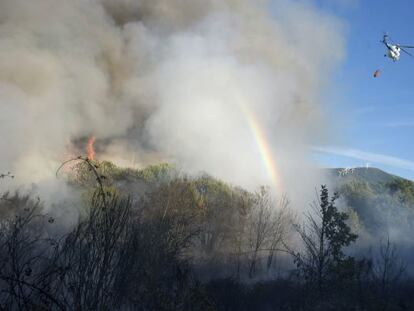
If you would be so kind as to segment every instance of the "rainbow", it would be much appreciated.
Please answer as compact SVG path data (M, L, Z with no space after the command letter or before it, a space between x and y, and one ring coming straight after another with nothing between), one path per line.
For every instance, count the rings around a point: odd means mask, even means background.
M276 163L275 163L271 148L266 136L264 129L260 125L261 123L258 119L254 112L249 109L246 104L241 105L241 109L247 120L250 129L254 137L254 139L259 149L260 155L263 161L267 172L272 182L275 187L277 192L281 190L282 188L281 178L280 178Z

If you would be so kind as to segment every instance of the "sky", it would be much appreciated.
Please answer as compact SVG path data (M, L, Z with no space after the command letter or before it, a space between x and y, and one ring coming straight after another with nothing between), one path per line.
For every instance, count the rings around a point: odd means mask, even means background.
M386 31L394 41L404 45L414 45L414 0L398 0L394 1L384 0L367 1L363 0L315 0L316 6L340 18L344 24L346 39L346 56L341 66L335 71L333 81L326 98L334 107L331 117L339 120L336 130L339 134L336 145L315 147L316 158L321 164L331 167L353 167L368 166L380 168L390 173L414 180L414 74L414 58L402 53L400 61L394 63L389 59L384 57L385 47L379 42ZM374 79L373 74L377 69L381 70L381 75Z

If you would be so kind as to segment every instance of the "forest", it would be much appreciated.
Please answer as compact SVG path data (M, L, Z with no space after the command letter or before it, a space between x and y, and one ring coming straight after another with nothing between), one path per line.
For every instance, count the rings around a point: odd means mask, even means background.
M153 165L141 170L122 169L109 162L99 162L80 157L71 168L59 174L78 196L72 200L47 209L42 199L16 193L3 193L0 203L0 306L2 310L412 310L414 306L414 283L398 246L391 238L381 239L377 236L372 253L363 253L359 247L361 230L355 230L355 217L360 217L359 224L363 223L363 208L368 209L378 192L367 183L348 182L338 187L338 192L322 184L313 200L300 216L291 208L288 196L274 197L269 188L262 187L255 192L250 192L206 175L190 176L178 171L174 166L166 164ZM405 204L412 199L412 183L392 178L389 182L376 186L388 189L390 197ZM7 183L11 175L3 174L0 182ZM340 196L346 196L348 204L344 204Z

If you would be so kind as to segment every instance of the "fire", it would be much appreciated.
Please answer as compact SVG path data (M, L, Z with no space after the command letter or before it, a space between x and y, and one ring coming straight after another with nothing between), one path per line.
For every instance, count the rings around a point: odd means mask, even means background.
M90 160L94 160L95 156L95 152L94 148L95 138L96 137L92 136L88 139L87 148L87 158Z

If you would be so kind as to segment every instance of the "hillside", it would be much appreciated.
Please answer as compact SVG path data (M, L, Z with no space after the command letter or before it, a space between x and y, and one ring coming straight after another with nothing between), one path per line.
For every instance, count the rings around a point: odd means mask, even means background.
M335 178L339 183L345 183L355 181L362 182L366 182L372 185L381 184L385 184L397 179L403 180L403 178L388 173L376 168L369 167L369 168L362 167L358 167L352 169L347 172L345 168L339 168L327 169L329 175Z
M356 168L345 173L344 169L336 168L334 169L326 169L331 181L329 187L331 191L337 191L340 195L340 202L352 215L356 230L361 234L368 236L391 233L398 235L408 230L414 222L414 182L385 172L376 168ZM180 191L184 191L197 206L201 206L211 217L218 218L228 217L230 219L239 213L238 202L246 202L251 201L255 194L221 181L211 176L205 175L194 177L187 176L184 172L180 172L173 166L166 164L152 165L140 170L126 168L120 168L109 162L98 162L99 171L105 178L105 185L127 195L131 195L134 200L138 201L150 195L160 196L159 192L175 192L174 188L178 186ZM80 189L89 188L96 183L94 176L80 164L71 178L71 184Z
M387 235L391 240L398 241L399 249L405 249L408 255L413 246L413 242L409 239L414 221L414 182L385 172L376 168L356 168L345 173L344 169L337 168L327 170L335 187L335 189L340 195L342 203L351 215L354 230L360 235L360 240L365 239L366 246L369 247L377 239L386 239Z
M333 182L336 186L336 190L342 194L347 200L353 202L357 196L360 200L369 201L379 196L388 196L397 202L407 207L413 207L414 203L414 182L410 180L393 175L376 168L355 168L351 170L347 170L339 168L332 169L328 169L328 174ZM360 204L356 204L359 209Z
M361 168L349 170L341 168L326 169L331 190L337 191L353 207L357 209L362 209L367 203L371 203L377 196L385 196L394 201L393 204L399 203L407 207L414 207L414 182L388 173L376 168ZM121 168L110 162L105 161L101 162L96 162L99 171L105 179L105 184L115 188L123 193L136 197L160 185L171 182L177 179L185 178L196 184L201 180L209 180L209 182L224 188L235 188L232 186L205 174L197 177L190 177L184 172L180 172L172 165L164 163L149 166L142 169ZM76 187L91 186L95 185L95 179L88 169L82 165L78 165L70 177L71 184Z

